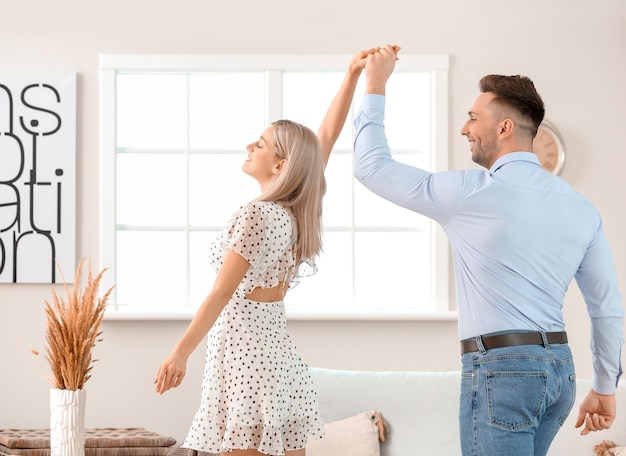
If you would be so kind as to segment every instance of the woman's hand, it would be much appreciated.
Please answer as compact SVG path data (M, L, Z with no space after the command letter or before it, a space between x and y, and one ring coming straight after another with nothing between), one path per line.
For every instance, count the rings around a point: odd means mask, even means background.
M363 50L358 52L353 55L349 64L349 71L357 73L360 73L365 67L368 55L379 51L380 47L377 47L366 50Z
M185 375L187 359L184 356L173 353L160 365L154 383L156 386L156 392L162 394L172 388L178 387L181 383Z

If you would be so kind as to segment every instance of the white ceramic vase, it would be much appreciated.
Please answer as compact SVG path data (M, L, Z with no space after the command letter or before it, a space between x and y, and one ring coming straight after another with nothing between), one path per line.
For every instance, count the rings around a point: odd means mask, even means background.
M53 388L50 391L50 442L51 456L85 456L85 434L84 423L86 390L65 390Z

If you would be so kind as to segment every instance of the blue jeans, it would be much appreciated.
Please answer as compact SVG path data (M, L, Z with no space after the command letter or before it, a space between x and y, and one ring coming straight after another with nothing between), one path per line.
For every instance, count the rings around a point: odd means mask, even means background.
M462 374L460 400L460 437L463 456L545 456L552 441L572 409L576 395L574 363L569 346L562 344L547 345L526 345L498 348L467 353L462 356Z

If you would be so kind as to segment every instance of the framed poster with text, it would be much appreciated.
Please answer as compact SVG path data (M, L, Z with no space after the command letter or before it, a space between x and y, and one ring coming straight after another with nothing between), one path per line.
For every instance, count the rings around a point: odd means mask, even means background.
M73 281L75 269L76 203L76 73L61 71L0 71L0 283L61 283L59 267L68 283Z

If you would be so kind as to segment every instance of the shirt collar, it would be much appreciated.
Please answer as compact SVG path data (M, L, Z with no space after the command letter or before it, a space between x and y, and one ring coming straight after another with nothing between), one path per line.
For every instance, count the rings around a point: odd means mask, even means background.
M529 162L536 165L540 167L541 166L538 158L535 153L529 152L512 152L504 155L497 159L489 170L490 175L494 173L503 166L509 163L517 161L518 162Z

